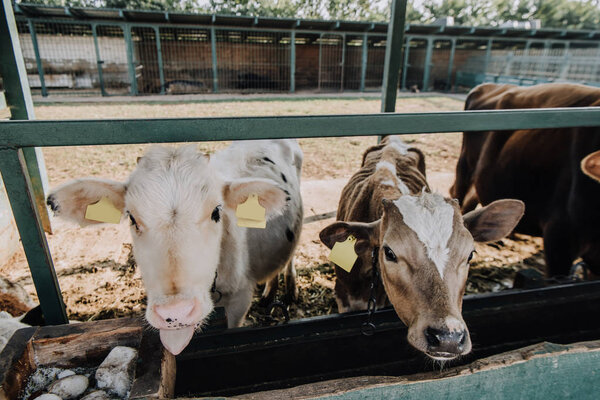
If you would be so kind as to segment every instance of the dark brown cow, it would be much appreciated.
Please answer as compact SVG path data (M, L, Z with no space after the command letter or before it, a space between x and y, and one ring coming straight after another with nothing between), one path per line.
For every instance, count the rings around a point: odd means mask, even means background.
M461 152L456 171L456 180L450 192L461 203L463 212L471 210L479 203L485 205L497 199L509 197L523 200L526 205L526 212L515 231L521 233L543 237L548 275L552 276L568 274L572 261L581 256L594 272L600 272L600 209L597 204L600 199L600 186L582 172L580 165L583 158L591 152L600 149L600 128L596 127L579 128L475 132L464 132ZM518 87L511 85L483 84L470 91L464 109L474 110L600 106L600 89L572 84L547 84L530 87Z
M408 340L414 347L435 359L446 360L469 352L471 348L469 334L461 314L462 302L470 261L474 248L474 241L496 240L511 232L523 213L524 204L516 200L500 200L462 217L457 202L430 191L425 178L424 156L418 149L410 148L398 138L386 137L379 146L372 147L365 152L360 170L355 173L343 190L338 209L338 220L321 231L320 238L330 249L338 242L344 242L351 235L355 238L354 249L359 257L349 273L336 266L336 296L340 312L366 308L371 283L373 249L379 249L375 255L385 292L379 292L379 304L384 303L386 293L400 318L408 327Z

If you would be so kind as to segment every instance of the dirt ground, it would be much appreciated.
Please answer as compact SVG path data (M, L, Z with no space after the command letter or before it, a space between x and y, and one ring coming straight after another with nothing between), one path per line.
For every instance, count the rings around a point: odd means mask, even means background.
M132 255L127 223L82 229L67 222L53 219L54 234L47 237L70 319L82 321L117 317L143 313L145 306L145 292ZM380 104L377 99L326 99L305 101L248 101L152 104L138 103L47 104L37 105L35 110L37 119L138 118L216 116L335 114L350 113L378 113ZM342 187L359 165L363 151L377 141L374 137L306 139L300 141L305 157L302 176L302 189L306 217L335 210ZM44 152L51 188L76 177L91 176L125 180L148 145L115 145L62 148L45 148ZM327 262L327 250L318 239L318 232L334 220L330 219L305 225L294 260L299 276L300 299L289 309L293 319L338 312L333 297L334 272ZM544 268L541 239L516 235L508 239L486 245L477 245L477 254L473 260L466 293L478 293L511 288L515 272L525 267ZM453 180L455 164L460 150L461 136L458 132L433 135L407 135L402 139L425 152L429 182L440 192L446 193ZM463 109L463 102L445 97L420 97L397 100L397 112L451 111ZM0 274L22 285L35 299L35 292L24 255L21 251L8 263L0 268ZM255 303L246 324L264 323L265 319ZM199 143L199 149L211 153L226 146L227 142Z

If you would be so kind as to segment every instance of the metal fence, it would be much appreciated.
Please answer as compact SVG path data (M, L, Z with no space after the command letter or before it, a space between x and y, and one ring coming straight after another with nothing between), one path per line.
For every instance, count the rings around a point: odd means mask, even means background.
M301 29L187 24L46 18L30 15L21 15L16 18L30 85L36 93L72 93L114 95L211 93L224 92L367 91L380 91L383 79L386 36L380 32L322 28ZM412 34L410 28L400 52L404 51L404 65L401 73L402 89L416 88L423 91L465 89L486 80L485 75L534 78L599 84L600 43L592 33L572 39L554 35L541 39L534 38L535 30L526 37L479 36L475 27L465 35L466 26L447 29L464 29L455 35L441 33L446 27L431 31L431 27L421 26L415 31L429 30L426 34Z
M118 95L129 94L175 94L229 92L293 92L299 90L339 91L348 90L381 90L386 36L372 34L354 35L252 29L104 23L82 23L70 21L54 21L19 18L17 24L30 86L34 92L45 96L50 93Z

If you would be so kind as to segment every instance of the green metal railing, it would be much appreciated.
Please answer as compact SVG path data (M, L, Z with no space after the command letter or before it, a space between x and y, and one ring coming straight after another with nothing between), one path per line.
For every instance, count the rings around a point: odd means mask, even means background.
M0 123L0 168L46 321L51 324L67 322L66 315L55 272L32 189L25 154L35 146L64 146L230 140L353 136L471 131L600 126L600 108L564 108L556 109L505 110L403 114L394 113L355 115L225 118L206 118L131 120L50 121L9 121ZM390 51L388 46L386 77L382 105L384 111L393 110L396 95L401 52ZM388 30L388 43L402 43L402 31L406 0L393 1L393 29ZM5 6L10 4L9 0L3 0Z

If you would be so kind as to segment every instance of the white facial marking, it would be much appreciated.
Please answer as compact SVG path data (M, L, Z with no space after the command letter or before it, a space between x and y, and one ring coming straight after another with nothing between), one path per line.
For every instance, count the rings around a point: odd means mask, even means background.
M390 146L396 150L396 151L402 155L407 155L408 153L409 146L400 139L400 138L393 136L389 138L389 142L388 146Z
M376 166L376 171L383 169L387 170L392 174L395 179L393 184L389 185L390 180L386 180L380 183L389 186L394 186L398 188L402 194L410 194L410 191L406 185L402 180L397 177L397 172L395 166L391 162L387 161L379 161Z
M389 180L385 180L380 182L381 186L382 185L393 187L397 187L397 185L395 181Z
M435 265L442 279L449 254L448 242L452 234L453 226L454 208L445 201L442 195L435 193L430 193L424 192L418 196L404 195L394 202L400 212L403 216L404 222L409 228L413 230L419 239L424 245L428 255Z

